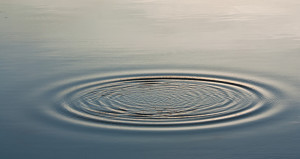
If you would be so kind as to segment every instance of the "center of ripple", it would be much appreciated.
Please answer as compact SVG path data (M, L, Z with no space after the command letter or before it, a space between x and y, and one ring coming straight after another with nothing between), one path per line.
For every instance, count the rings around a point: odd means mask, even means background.
M105 124L112 124L144 126L178 126L186 124L203 124L212 122L238 118L259 110L263 105L264 95L248 84L239 82L222 79L181 76L146 76L144 77L134 77L115 79L104 81L96 81L75 89L66 94L63 103L64 108L70 113L79 117L95 122Z

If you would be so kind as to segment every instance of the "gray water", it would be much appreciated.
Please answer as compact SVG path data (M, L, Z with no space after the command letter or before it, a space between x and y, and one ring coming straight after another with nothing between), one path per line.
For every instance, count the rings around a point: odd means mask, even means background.
M220 1L170 0L45 0L1 0L0 7L0 158L141 158L214 158L238 158L299 158L300 136L300 63L300 2L296 0L246 0L240 1L226 0Z

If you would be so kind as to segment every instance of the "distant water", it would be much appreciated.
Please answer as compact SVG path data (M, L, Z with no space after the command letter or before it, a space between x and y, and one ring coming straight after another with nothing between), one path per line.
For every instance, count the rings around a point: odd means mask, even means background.
M295 0L279 1L204 1L110 0L67 1L5 0L0 2L0 142L0 158L152 158L289 158L299 158L300 132L300 77L299 73L300 45L300 23L297 19L300 15L300 2Z

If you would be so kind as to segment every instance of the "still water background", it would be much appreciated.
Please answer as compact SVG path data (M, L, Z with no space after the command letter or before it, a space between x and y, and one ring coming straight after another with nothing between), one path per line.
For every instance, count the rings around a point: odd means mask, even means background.
M300 45L300 2L296 0L245 0L241 1L225 0L200 1L192 0L183 1L175 0L46 0L0 0L0 7L0 151L0 158L215 158L299 158L300 134L300 77L299 73ZM217 99L228 100L233 103L235 109L227 108L225 103L220 109L230 112L237 109L246 112L229 114L229 121L224 121L214 116L203 119L193 115L174 119L170 116L162 122L162 116L155 116L156 110L150 110L149 105L167 105L167 110L181 102L187 103L184 108L192 107L206 100L200 96L207 94L209 102L217 103ZM129 114L122 118L114 112L109 116L102 118L101 114L92 114L96 110L102 112L102 108L97 107L87 111L81 110L88 105L103 101L108 108L119 105L111 104L115 100L126 102L130 112L134 102L143 105L147 114L140 118ZM99 96L92 93L109 91L109 97L93 100ZM248 113L253 108L260 110ZM213 120L213 123L206 123L206 120ZM183 125L192 121L192 125ZM154 120L154 124L146 125Z

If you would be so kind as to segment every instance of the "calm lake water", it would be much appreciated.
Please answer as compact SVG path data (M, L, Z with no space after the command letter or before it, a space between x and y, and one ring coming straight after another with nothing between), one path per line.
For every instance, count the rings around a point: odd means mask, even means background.
M300 0L246 0L242 1L224 0L199 1L193 0L51 0L0 0L0 7L0 154L0 158L52 158L150 158L168 158L172 159L193 158L231 159L252 158L278 158L295 159L300 157L300 62Z

